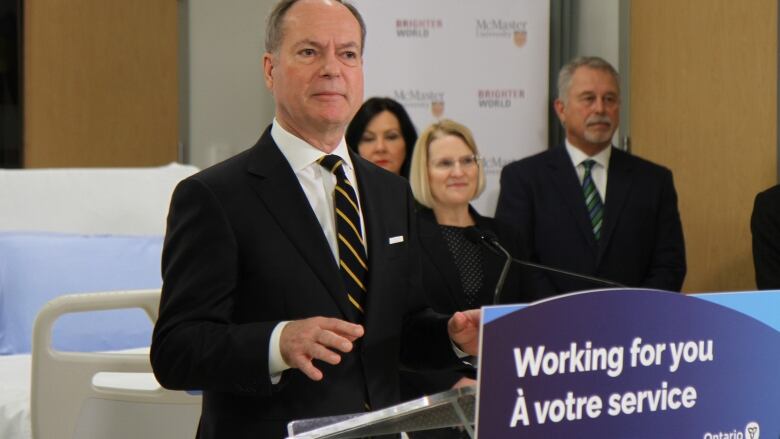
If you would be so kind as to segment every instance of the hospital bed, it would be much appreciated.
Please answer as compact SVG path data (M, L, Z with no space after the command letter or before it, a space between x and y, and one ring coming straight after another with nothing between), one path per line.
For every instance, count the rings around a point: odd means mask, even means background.
M30 438L34 429L37 439L77 437L122 437L119 433L141 426L149 429L133 437L173 437L193 437L199 406L199 396L161 390L149 372L148 348L161 282L159 271L162 239L170 196L177 182L196 171L195 167L174 164L156 168L0 170L0 438ZM165 412L168 422L143 422ZM176 432L165 430L168 425L178 426ZM33 335L33 322L37 315L36 330ZM37 421L33 430L31 419Z

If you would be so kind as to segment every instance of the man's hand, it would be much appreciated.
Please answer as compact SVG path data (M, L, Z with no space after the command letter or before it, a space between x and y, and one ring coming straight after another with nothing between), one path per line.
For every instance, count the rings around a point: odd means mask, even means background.
M460 388L463 387L476 386L477 382L477 381L471 378L465 377L461 377L452 387L452 389Z
M323 373L312 364L314 359L320 360L335 366L341 361L341 355L335 351L346 353L351 351L353 347L353 342L364 334L363 326L333 318L315 317L307 319L292 321L285 326L280 337L280 349L282 357L289 367L299 369L312 380L317 381L323 379Z
M448 322L448 332L451 339L462 351L470 355L475 356L479 354L478 350L479 346L480 312L479 308L460 312L455 312Z

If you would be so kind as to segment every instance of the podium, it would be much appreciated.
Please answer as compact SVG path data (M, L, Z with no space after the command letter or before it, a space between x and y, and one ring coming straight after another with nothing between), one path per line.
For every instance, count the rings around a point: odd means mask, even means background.
M292 421L288 425L288 439L347 439L441 428L462 426L472 439L474 435L473 427L474 423L476 386L470 386L450 390L413 400L372 412Z
M780 381L776 372L780 359L780 291L713 293L691 296L646 289L611 289L574 293L540 301L529 306L517 305L488 306L482 309L478 380L480 401L476 402L476 387L455 389L372 412L321 419L295 421L289 424L289 438L356 438L457 426L462 426L473 439L475 432L483 438L535 437L630 437L636 439L695 437L761 439L780 437Z

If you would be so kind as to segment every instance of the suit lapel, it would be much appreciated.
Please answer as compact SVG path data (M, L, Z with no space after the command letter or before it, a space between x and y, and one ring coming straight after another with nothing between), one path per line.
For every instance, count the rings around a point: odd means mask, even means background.
M611 238L628 196L631 190L632 179L632 171L631 166L626 157L626 153L617 149L613 149L611 153L607 181L607 195L604 206L604 216L601 240L600 241L597 263L601 263L600 262Z
M547 165L550 169L551 183L559 193L561 199L568 208L580 232L587 243L593 254L594 260L597 256L598 250L597 243L594 236L591 222L585 204L583 191L575 170L570 158L564 147L559 147L551 151Z
M452 255L446 245L432 211L427 209L420 213L420 220L418 224L421 245L424 251L430 255L429 259L444 281L449 295L458 310L466 309L465 298L462 293L463 288L461 282L460 276L454 263Z
M345 317L352 318L355 311L346 298L344 285L337 265L321 227L295 174L271 137L269 127L251 152L248 168L250 184L262 202L312 270L317 276L338 305Z

